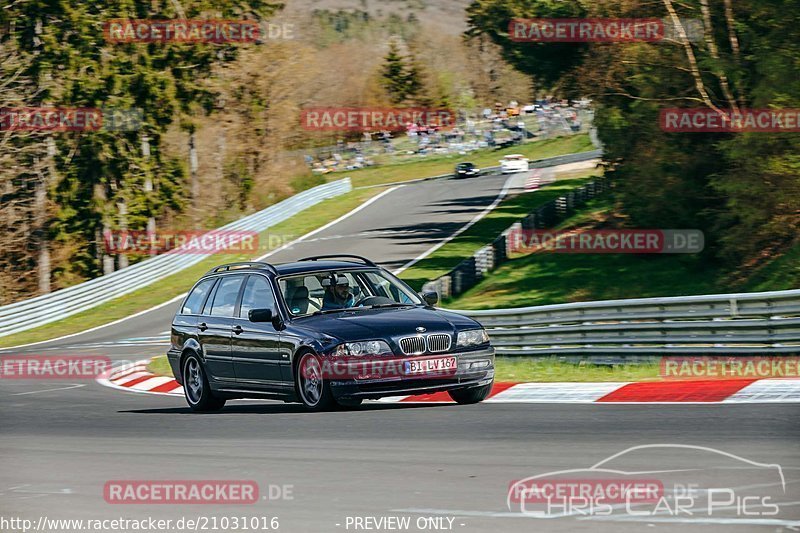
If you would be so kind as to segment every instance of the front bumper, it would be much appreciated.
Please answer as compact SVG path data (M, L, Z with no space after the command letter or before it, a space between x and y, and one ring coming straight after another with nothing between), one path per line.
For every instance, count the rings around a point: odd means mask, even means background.
M181 352L171 347L167 353L167 358L174 376L177 382L182 385L182 370L180 367L180 362Z
M491 347L474 351L448 353L420 356L421 359L427 358L457 356L458 369L452 376L427 378L423 377L396 377L380 379L368 379L364 380L352 379L330 382L331 390L334 397L338 399L376 399L390 396L413 395L467 388L486 385L494 381L495 349Z

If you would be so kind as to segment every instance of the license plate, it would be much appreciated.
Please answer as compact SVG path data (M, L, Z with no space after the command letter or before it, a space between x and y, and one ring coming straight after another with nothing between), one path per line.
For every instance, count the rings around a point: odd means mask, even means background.
M457 369L457 358L453 356L448 357L410 360L404 362L404 370L406 374L453 374Z

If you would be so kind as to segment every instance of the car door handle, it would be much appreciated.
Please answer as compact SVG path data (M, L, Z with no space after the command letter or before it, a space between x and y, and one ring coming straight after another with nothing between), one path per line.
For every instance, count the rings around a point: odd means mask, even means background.
M198 328L200 331L204 331L208 329L208 327L206 323L205 322L198 324Z
M242 326L237 324L232 329L233 333L234 333L238 335L242 333L243 333L244 330L243 330Z

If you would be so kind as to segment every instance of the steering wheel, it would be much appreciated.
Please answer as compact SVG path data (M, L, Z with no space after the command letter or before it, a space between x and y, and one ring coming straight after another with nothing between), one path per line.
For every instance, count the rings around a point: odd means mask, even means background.
M354 304L354 306L367 306L396 303L392 299L382 296L366 296Z

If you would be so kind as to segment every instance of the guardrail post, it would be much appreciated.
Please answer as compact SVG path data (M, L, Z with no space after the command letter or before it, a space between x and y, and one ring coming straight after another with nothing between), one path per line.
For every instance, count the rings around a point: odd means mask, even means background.
M525 217L520 221L520 225L522 229L527 230L532 230L536 228L536 213L532 212Z
M450 275L446 275L439 278L440 284L440 297L443 299L450 298L452 293L451 288L452 279Z
M509 239L507 235L502 235L494 240L491 246L493 255L493 268L497 268L502 264L507 261L509 254ZM519 242L517 242L515 246L519 247ZM520 238L521 236L518 232L517 237Z
M470 288L475 284L475 257L471 257L461 263L451 273L453 281L452 286L452 296L458 296Z
M555 199L556 211L559 215L565 216L567 212L567 200L565 196L562 196Z
M495 266L499 266L508 256L513 254L521 248L521 244L523 228L522 224L518 222L513 224L507 229L505 233L493 241L492 245L493 251L493 262ZM502 246L502 258L500 255Z

